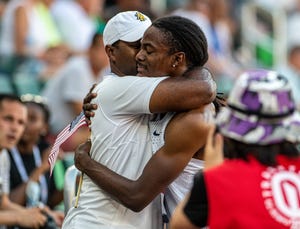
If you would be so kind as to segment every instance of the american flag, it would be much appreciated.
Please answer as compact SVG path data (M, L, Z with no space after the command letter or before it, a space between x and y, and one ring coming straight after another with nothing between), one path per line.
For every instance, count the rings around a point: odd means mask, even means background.
M53 146L50 153L48 157L48 162L50 166L50 175L52 175L52 173L57 157L59 153L59 149L61 145L62 144L79 128L82 126L87 125L83 111L77 116L77 117L60 132L57 136Z

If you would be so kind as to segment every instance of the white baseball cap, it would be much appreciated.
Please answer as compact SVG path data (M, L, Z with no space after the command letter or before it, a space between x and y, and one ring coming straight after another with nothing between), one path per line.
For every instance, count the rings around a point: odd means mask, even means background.
M151 24L150 18L143 14L137 11L126 11L117 14L108 21L104 29L103 36L104 46L112 44L119 40L127 42L134 42L142 38L145 31Z

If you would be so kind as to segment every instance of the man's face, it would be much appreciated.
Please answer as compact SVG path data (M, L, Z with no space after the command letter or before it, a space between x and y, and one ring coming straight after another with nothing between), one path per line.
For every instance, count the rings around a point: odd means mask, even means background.
M115 65L118 70L125 75L136 75L137 73L137 69L136 62L135 58L140 49L140 40L139 40L135 42L125 42L120 40L113 45L114 49L114 58Z
M141 49L136 56L138 76L148 76L155 77L168 75L172 75L172 70L173 72L171 59L172 55L168 53L170 49L168 45L167 45L163 36L157 28L151 26L149 29L147 29L141 42Z
M3 100L1 104L0 105L0 133L1 131L0 138L0 149L6 148L10 148L16 145L23 133L27 119L27 111L26 107L22 104L16 101Z

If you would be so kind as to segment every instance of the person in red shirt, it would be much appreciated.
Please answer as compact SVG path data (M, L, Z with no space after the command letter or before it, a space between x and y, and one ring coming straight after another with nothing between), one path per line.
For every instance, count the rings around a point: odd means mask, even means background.
M217 134L211 133L206 149L206 169L195 176L194 184L190 193L176 209L171 221L171 229L193 229L207 226L211 229L217 228L252 229L270 228L274 229L285 228L300 228L300 154L296 144L300 142L300 115L296 108L295 103L292 97L291 86L286 78L273 71L260 69L246 72L239 77L227 101L228 105L218 115L216 120ZM224 159L220 158L223 154L223 140L224 142Z

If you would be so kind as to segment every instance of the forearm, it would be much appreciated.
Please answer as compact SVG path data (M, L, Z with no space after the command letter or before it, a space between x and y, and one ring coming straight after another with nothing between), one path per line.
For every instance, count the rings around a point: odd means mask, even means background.
M75 164L78 169L90 177L94 183L98 185L102 189L110 194L115 199L125 206L133 211L140 211L144 208L159 194L164 191L167 186L179 175L190 159L192 155L187 157L186 158L185 154L180 150L175 158L172 153L168 153L161 149L159 152L155 153L145 167L140 177L136 180L130 180L118 174L101 164L91 159L87 153L90 149L90 142L87 142L81 145L76 149L75 156ZM173 152L174 152L174 149L169 149ZM163 174L160 173L163 169Z
M13 225L19 225L18 214L16 214L17 212L13 210L3 210L5 211L0 211L0 225L12 226Z
M6 210L2 211L0 211L0 225L4 225L8 226L13 225L17 223L16 220L16 215L14 211Z
M191 72L189 76L181 77L177 77L169 78L161 82L157 87L152 95L150 102L150 108L151 112L155 113L159 112L176 111L183 111L187 110L196 109L210 103L215 99L216 93L216 84L211 75L207 70L203 70L201 74L192 74Z
M140 209L140 201L135 194L138 193L135 186L134 181L133 181L121 176L109 169L97 162L91 159L82 171L87 175L102 189L107 192L115 199L126 207L134 211L138 211L142 209Z
M13 225L17 225L21 226L25 228L41 228L41 226L45 224L46 218L45 216L41 214L41 210L36 208L37 209L31 208L33 209L27 209L21 208L23 209L1 211L0 214L0 225L6 225L8 226Z
M3 195L1 208L5 210L18 210L25 209L22 206L12 202L9 198L8 195L4 194L6 195Z
M180 153L179 152L177 157L173 157L162 151L156 153L147 164L143 171L141 176L136 180L130 180L116 173L95 161L90 158L86 163L82 171L88 175L98 186L110 194L118 201L126 207L137 212L143 209L173 181L181 172L191 157L187 158ZM162 170L156 168L163 168L164 175L160 174Z

